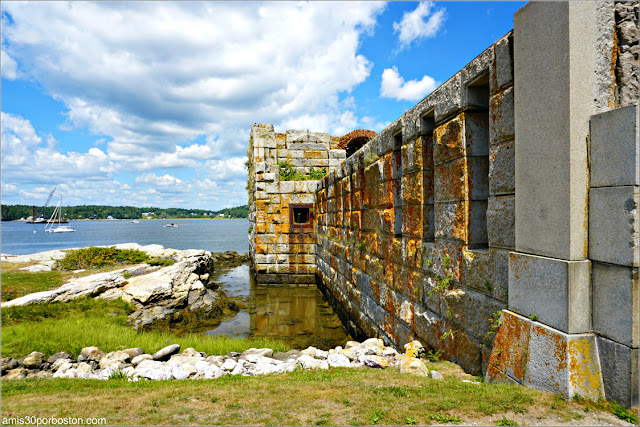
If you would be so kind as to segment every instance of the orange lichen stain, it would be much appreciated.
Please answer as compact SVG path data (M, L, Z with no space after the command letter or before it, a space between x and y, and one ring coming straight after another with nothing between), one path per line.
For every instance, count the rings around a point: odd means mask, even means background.
M568 342L569 372L569 382L571 387L582 395L590 397L597 397L602 391L602 382L600 369L598 360L595 356L595 350L592 346L592 340L584 338L582 339L573 339Z
M613 30L613 46L611 51L610 70L609 74L611 78L612 82L609 88L608 107L611 109L617 108L616 107L617 102L615 94L617 89L616 67L618 60L618 40L617 31Z
M507 311L503 311L502 322L497 332L493 345L493 349L490 358L489 364L497 367L497 369L503 372L511 372L511 375L519 382L523 382L526 371L526 366L528 358L528 350L530 335L530 324Z

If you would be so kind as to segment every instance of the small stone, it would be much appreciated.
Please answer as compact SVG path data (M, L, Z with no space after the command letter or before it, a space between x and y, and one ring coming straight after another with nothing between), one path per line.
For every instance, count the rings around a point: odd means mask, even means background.
M359 346L360 344L359 342L355 341L348 341L345 345L344 349L351 349L353 347Z
M158 361L168 360L172 355L178 353L180 349L180 345L178 344L174 344L165 347L157 351L157 352L153 354L153 360Z
M432 379L440 380L444 379L444 376L440 373L438 371L432 370L429 375Z
M83 362L81 363L79 363L75 369L77 373L92 373L93 371L93 369L91 365L87 363Z
M72 363L70 359L58 359L52 364L51 369L52 371L56 371L60 370L64 365L65 369L65 370L71 368L73 364Z
M248 355L253 354L255 354L264 357L269 357L269 358L273 356L273 350L268 348L263 348L259 349L253 348L249 348L240 355L241 359Z

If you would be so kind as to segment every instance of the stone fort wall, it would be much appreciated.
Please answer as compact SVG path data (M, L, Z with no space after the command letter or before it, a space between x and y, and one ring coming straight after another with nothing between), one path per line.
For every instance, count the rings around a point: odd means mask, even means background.
M256 270L270 283L296 283L299 270L317 277L320 288L330 296L355 330L400 346L414 338L473 373L485 372L489 380L513 382L570 396L604 397L631 406L638 406L639 245L638 241L639 167L637 56L637 3L607 2L531 2L514 15L514 28L404 115L355 152L331 136L325 144L329 166L332 148L342 148L351 155L332 164L330 174L320 181L296 183L292 194L272 177L277 160L256 136L267 124L252 128L250 163L266 163L250 172L252 225L251 254ZM312 228L302 233L307 257L279 257L277 244L292 243L291 229L273 227L290 217L275 213L300 198L313 205ZM278 149L278 142L268 142L269 150Z

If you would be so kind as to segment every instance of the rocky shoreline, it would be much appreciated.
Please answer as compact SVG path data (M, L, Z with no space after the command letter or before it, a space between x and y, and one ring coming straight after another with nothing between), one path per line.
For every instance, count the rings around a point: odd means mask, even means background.
M219 290L214 278L221 269L247 263L249 259L246 253L240 255L233 251L218 253L201 250L181 250L167 249L159 245L148 245L144 246L134 243L114 245L118 249L138 249L153 257L172 260L174 264L167 266L154 266L144 263L129 267L72 279L58 288L52 290L33 293L2 303L2 308L48 302L62 302L84 297L101 298L107 300L120 298L134 306L135 310L128 318L134 328L145 328L159 322L171 325L180 323L186 318L213 318L239 311L238 306ZM36 254L16 256L2 254L2 261L18 263L33 262L37 263L22 269L34 272L52 270L58 261L67 255L62 251L48 251Z
M192 348L188 348L181 352L178 344L169 345L153 354L146 354L140 347L106 353L95 347L84 347L76 358L64 352L57 353L46 358L44 354L36 351L19 360L8 357L2 359L2 380L28 378L75 378L100 380L121 379L131 381L154 380L212 379L227 375L252 376L292 372L298 369L307 370L326 369L338 367L349 368L384 368L393 367L403 372L438 379L445 378L438 371L430 370L420 358L424 356L424 348L417 340L405 345L405 354L400 354L392 347L386 347L381 339L371 338L361 343L349 340L343 348L339 346L326 352L310 346L306 349L277 353L267 348L258 349L252 348L240 353L209 356Z

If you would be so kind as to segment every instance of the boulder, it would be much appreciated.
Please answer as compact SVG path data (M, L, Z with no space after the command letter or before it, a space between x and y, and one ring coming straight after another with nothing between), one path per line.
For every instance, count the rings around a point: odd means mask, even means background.
M106 354L105 356L100 359L99 364L100 369L104 369L112 365L120 366L120 364L130 362L131 358L129 353L125 351L115 351Z
M7 374L2 378L6 380L11 379L17 379L26 378L28 374L27 370L23 368L16 368L8 371Z
M81 350L78 360L81 361L80 357L84 358L82 361L94 361L99 362L101 358L106 354L97 347L91 346L90 347L86 347Z
M179 380L188 378L192 375L197 373L197 369L190 364L180 364L178 365L172 366L171 370L172 374L172 377Z
M328 369L329 367L327 360L316 359L308 355L302 355L297 358L297 364L303 369Z
M201 357L200 353L198 352L193 348L186 348L182 353L183 356L190 357Z
M47 360L47 362L52 364L58 360L61 359L68 360L72 360L73 358L71 355L65 352L59 352L50 356Z
M359 359L360 362L369 367L374 368L387 368L389 365L388 361L384 357L375 355L362 355Z
M338 353L332 353L328 355L327 360L329 366L334 367L350 367L351 363L350 359L346 356L342 354Z
M273 350L268 348L264 348L258 349L254 348L250 348L246 350L240 355L240 358L243 358L248 355L257 355L265 357L272 357L273 355Z
M159 350L155 353L153 355L153 360L156 361L168 360L171 356L179 352L180 350L180 345L178 344L174 344L165 347Z
M419 358L424 356L425 352L424 348L420 342L415 340L413 341L408 343L404 345L405 353L407 355L411 357Z
M40 352L34 351L25 357L22 362L24 367L28 369L39 369L42 364L44 360L44 354Z
M127 353L130 357L132 359L140 355L144 354L144 352L142 348L136 347L138 348L131 348L123 350L123 352Z
M399 357L398 364L398 369L403 373L407 373L425 376L429 376L429 371L425 364L420 360L406 354Z
M52 271L52 267L47 265L37 264L33 265L20 268L19 270L23 270L31 272L48 272Z
M225 359L221 366L221 369L225 371L232 371L236 368L237 362L232 358L228 358L226 359Z
M1 364L2 366L2 374L10 370L15 369L19 367L18 361L15 359L11 357L2 358Z
M73 367L73 364L71 360L67 359L58 359L52 364L51 369L53 371L57 371L62 370L63 372Z
M135 375L153 380L168 380L173 378L172 373L172 367L165 364L159 361L153 360L144 360L135 367L134 374Z
M131 361L132 365L137 365L144 360L153 360L153 356L148 354L140 354L142 355L135 356Z

